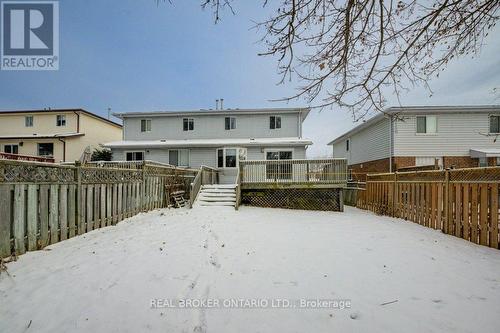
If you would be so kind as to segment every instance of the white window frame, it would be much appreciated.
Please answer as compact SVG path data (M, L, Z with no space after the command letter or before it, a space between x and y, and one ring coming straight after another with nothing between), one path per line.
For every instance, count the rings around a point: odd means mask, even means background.
M27 115L29 116L25 116L25 127L33 127L34 125L34 116L32 115ZM28 119L30 119L30 122L28 122Z
M55 142L38 142L37 145L37 156L46 157L53 157L55 156L55 152L56 146L54 143ZM52 155L40 155L40 144L52 144Z
M140 129L141 133L151 132L152 124L152 119L147 118L144 118L140 119ZM145 124L145 129L143 130L142 124L144 120ZM149 123L149 127L148 125Z
M292 148L286 148L282 149L278 148L268 148L264 149L264 160L267 160L267 153L270 152L291 152L292 154L292 158L290 159L294 159L294 149Z
M67 123L66 120L66 115L62 114L58 114L60 115L56 115L56 126L59 127L65 127Z
M187 151L188 155L187 161L187 165L177 165L180 167L189 167L190 165L190 149L182 148L178 148L180 149L168 149L167 154L168 160L168 164L170 164L170 151ZM179 158L179 155L178 156Z
M19 154L19 146L20 148L19 143L7 143L3 145L2 150L3 153L7 153L5 151L5 147L7 146L11 146L11 149L13 146L17 146L17 150L18 152L16 153L8 153L11 154Z
M235 130L237 127L237 122L236 117L230 116L226 116L228 117L224 117L224 128L226 131ZM226 119L229 119L229 128L226 128ZM234 124L234 128L233 126Z
M194 130L195 126L195 122L194 118L184 117L182 119L182 126L183 132L195 131ZM184 121L187 120L188 124L187 129L184 129ZM190 127L189 125L191 121L192 123L192 129L188 128Z
M127 159L127 154L130 153L142 153L143 155L143 159L141 160L129 160L132 161L142 161L146 160L145 155L145 151L143 150L129 150L131 151L126 151L124 152L125 156L123 157L125 157L125 161L130 161L128 160Z
M499 131L497 132L490 132L491 128L491 118L494 117L499 117L500 119L500 114L490 114L488 118L488 133L491 134L500 134L500 125L499 127Z
M277 115L273 115L269 116L269 123L268 123L270 131L271 130L280 130L282 127L282 117ZM276 127L276 119L279 118L280 120L280 127ZM274 128L271 127L271 118L274 117Z
M346 152L349 152L351 147L351 144L350 139L346 139L346 145L345 149L346 147Z
M432 115L428 114L430 115L416 115L415 118L415 134L418 136L434 136L438 134L438 116L433 114ZM427 132L427 117L435 117L436 121L436 131L431 133ZM420 117L425 117L426 119L426 132L424 133L419 133L418 130L418 118Z
M243 147L218 147L220 148L216 148L215 153L216 161L215 166L216 164L216 168L223 169L234 169L238 168L240 159L240 155L239 150L242 149L247 149ZM226 164L226 150L228 150L229 149L235 149L236 151L236 163L235 167L227 167ZM223 150L223 166L219 168L218 161L218 152L219 150Z

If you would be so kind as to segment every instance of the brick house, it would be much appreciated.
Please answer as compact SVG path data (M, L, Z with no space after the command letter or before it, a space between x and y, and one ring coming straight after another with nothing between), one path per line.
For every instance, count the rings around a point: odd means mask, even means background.
M408 107L392 107L370 119L330 142L334 158L346 158L353 178L361 179L368 173L387 172L411 168L461 168L500 165L500 143L497 139L500 134L500 106L430 106Z

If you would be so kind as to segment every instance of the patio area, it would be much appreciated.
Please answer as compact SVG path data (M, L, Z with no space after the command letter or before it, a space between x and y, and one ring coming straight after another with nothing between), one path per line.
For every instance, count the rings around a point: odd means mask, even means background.
M0 273L0 332L89 332L139 332L325 332L348 331L421 332L497 332L500 325L500 252L412 223L348 207L344 213L259 208L242 206L238 212L231 208L161 209L137 215L113 226L105 227L21 256L18 261L7 264L7 272ZM219 304L180 308L178 303L169 306L168 300L221 300ZM315 301L319 299L342 302L343 306L319 306L315 302L303 307L303 300ZM232 306L224 300L254 301L253 308L246 307L244 302Z

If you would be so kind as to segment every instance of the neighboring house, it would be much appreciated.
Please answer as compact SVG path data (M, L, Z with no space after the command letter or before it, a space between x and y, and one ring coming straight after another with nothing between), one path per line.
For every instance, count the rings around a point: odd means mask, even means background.
M0 150L4 153L48 157L52 157L57 162L61 162L80 160L86 148L94 148L103 143L122 139L122 126L105 118L81 109L50 109L48 110L4 111L0 111Z
M286 108L282 109L229 109L186 111L179 112L173 111L119 113L114 115L124 120L124 141L106 143L106 147L112 148L114 160L152 160L179 166L197 168L203 165L221 170L221 183L231 183L235 181L239 160L253 160L302 159L306 158L306 149L312 142L302 138L302 123L310 111L308 108Z
M393 107L370 119L339 137L329 143L333 149L333 157L338 158L347 158L350 171L355 174L360 174L395 171L402 168L418 166L434 165L447 168L458 168L500 165L500 140L496 140L500 135L500 106L422 106L420 107Z

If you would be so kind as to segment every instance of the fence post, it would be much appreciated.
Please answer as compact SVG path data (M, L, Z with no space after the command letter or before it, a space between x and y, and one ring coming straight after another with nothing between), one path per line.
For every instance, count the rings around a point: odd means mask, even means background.
M143 160L141 169L142 171L142 175L141 192L140 205L141 203L140 211L144 211L144 208L146 199L146 195L145 191L146 187L145 185L146 175L146 162L144 161Z
M81 199L82 192L81 179L81 162L79 161L75 161L75 168L76 190L76 222L76 226L75 235L79 235L82 233L81 228L82 221L81 220L81 214L82 210Z
M443 207L444 219L442 227L442 231L447 234L450 222L451 214L450 216L449 209L449 169L445 169L444 190L444 200Z
M396 170L393 175L393 179L392 198L392 217L397 217L397 200L397 179L398 173Z

